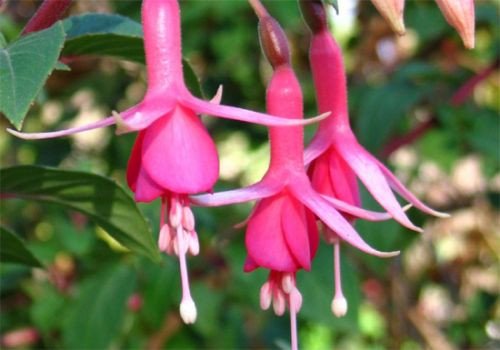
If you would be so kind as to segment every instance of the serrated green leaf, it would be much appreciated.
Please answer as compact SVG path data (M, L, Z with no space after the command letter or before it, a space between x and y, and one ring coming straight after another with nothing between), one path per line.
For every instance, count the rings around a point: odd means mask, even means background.
M149 227L132 198L115 182L107 178L97 175L83 172L63 170L34 166L17 166L0 170L0 180L2 184L0 192L4 197L22 198L58 204L70 209L78 211L86 215L108 232L112 237L132 251L146 256L155 261L160 261L160 256Z
M89 281L82 286L74 307L71 311L63 330L63 338L67 349L108 349L113 340L115 340L122 326L123 320L125 313L127 300L134 290L136 278L132 270L124 266L119 266L108 270Z
M21 129L24 118L28 111L31 104L37 96L49 75L55 67L64 42L65 35L63 29L62 24L59 22L48 29L24 36L8 45L4 48L0 48L0 112L3 112L7 118L17 129Z
M0 261L3 263L14 263L37 267L41 267L41 264L35 257L26 247L24 243L17 235L12 232L1 226L0 227Z

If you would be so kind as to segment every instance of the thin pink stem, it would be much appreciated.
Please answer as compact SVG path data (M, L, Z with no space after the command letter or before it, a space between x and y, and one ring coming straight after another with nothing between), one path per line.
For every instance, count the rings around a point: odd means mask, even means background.
M45 0L32 17L24 28L21 34L22 35L42 30L52 26L55 22L59 20L71 3L71 0Z
M248 0L249 3L254 10L257 16L261 19L265 17L269 16L269 13L260 1L261 0Z

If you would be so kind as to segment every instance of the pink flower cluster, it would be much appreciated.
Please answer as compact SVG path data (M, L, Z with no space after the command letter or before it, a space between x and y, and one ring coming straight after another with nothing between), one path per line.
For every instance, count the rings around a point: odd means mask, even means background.
M147 93L139 104L123 112L86 126L48 133L28 134L10 131L17 136L28 139L57 137L115 124L119 133L138 131L127 169L127 181L138 202L150 202L160 197L162 203L158 245L160 250L179 259L182 290L180 313L185 323L194 323L198 313L190 292L186 256L199 254L200 249L191 205L218 206L257 200L255 206L246 222L245 242L248 253L244 268L248 272L258 268L270 270L268 280L261 286L260 306L267 310L272 304L275 314L282 315L288 307L291 320L292 349L298 349L296 318L303 302L295 276L299 270L309 270L321 237L333 246L335 287L331 308L336 317L347 313L347 301L341 289L340 245L347 243L366 253L381 257L392 257L400 252L381 252L369 246L352 225L357 218L374 221L392 219L413 230L420 231L408 218L405 212L411 205L434 216L445 216L422 203L378 160L360 145L350 127L347 103L347 86L341 50L328 29L325 10L321 1L300 1L303 16L312 33L309 55L320 117L304 119L301 87L292 69L286 36L280 26L257 0L250 0L259 18L259 32L264 53L273 67L273 74L267 88L267 114L220 104L220 92L210 101L204 101L191 95L184 83L182 71L180 13L177 0L144 0L142 10L148 83ZM268 126L271 149L271 160L268 171L259 182L247 187L219 193L210 193L219 176L219 161L215 145L200 119L200 113ZM404 29L402 22L403 1L373 1L399 32ZM374 212L361 208L358 178L386 212ZM460 28L464 27L459 20L460 12L454 2L441 0L437 2L446 11L448 20ZM304 150L303 125L322 120L311 144ZM393 190L410 203L406 208L399 205ZM469 34L465 34L470 46Z

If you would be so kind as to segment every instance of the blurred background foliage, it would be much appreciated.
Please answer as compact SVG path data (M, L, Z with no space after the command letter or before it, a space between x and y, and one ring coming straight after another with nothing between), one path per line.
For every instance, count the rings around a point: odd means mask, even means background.
M409 33L397 38L368 1L339 1L340 15L331 14L332 29L344 50L349 82L349 101L352 124L362 144L392 167L398 175L421 199L453 216L449 219L434 219L410 209L410 218L426 230L421 236L392 222L372 223L359 221L356 226L370 244L382 250L403 250L399 257L387 260L372 258L347 247L341 263L349 311L345 318L336 319L329 310L333 292L332 251L323 243L310 272L300 272L298 278L304 301L299 317L300 343L303 349L494 349L500 347L499 194L499 3L495 1L476 1L476 50L465 51L455 31L446 24L434 1L406 1L405 18ZM248 215L251 205L195 210L202 254L189 260L194 296L198 306L198 320L194 326L183 325L177 313L180 294L177 260L164 255L161 265L129 253L100 228L81 215L56 206L15 199L1 201L1 223L24 238L32 254L44 264L44 269L2 263L0 278L1 305L0 330L3 347L88 349L177 348L288 348L289 334L288 318L259 310L259 288L266 278L266 271L243 274L244 232L232 227ZM272 72L260 53L254 15L245 1L204 1L182 0L183 52L199 78L205 96L212 96L221 83L225 88L222 102L263 111L266 82ZM114 110L123 110L141 100L146 86L144 66L108 57L87 56L67 61L72 71L54 71L29 113L24 124L24 131L51 130L101 119ZM113 136L113 127L64 138L33 142L16 139L5 132L8 122L0 119L0 156L2 167L23 164L45 165L102 174L125 184L125 169L135 135ZM269 149L265 127L203 117L221 152L221 177L215 191L255 183L267 168ZM306 116L316 115L314 92L307 57L309 34L301 19L295 1L263 1L285 29L291 43L294 65L303 87ZM5 2L0 17L0 29L8 42L14 39L37 7L38 1L13 1ZM67 15L89 12L118 13L140 21L140 1L75 1ZM159 219L159 202L139 206L157 235ZM457 91L478 74L483 78L463 100L457 100ZM371 209L378 207L364 192L363 204ZM315 126L307 127L306 138L311 139Z

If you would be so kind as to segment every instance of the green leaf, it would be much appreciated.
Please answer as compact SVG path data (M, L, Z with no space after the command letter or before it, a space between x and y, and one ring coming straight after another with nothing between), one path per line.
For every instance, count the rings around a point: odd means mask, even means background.
M102 14L93 13L70 17L62 22L67 36L62 55L108 55L141 63L145 62L144 53L142 28L141 24L126 17L118 15Z
M359 112L359 119L357 125L357 133L361 143L371 151L376 151L380 149L395 130L401 120L406 116L409 111L429 90L422 86L417 86L404 82L397 81L380 87L370 88L362 100Z
M339 13L338 2L338 0L323 0L326 5L331 5L335 10L337 14Z
M55 65L54 69L64 71L69 71L72 69L69 66L59 61L55 64Z
M7 44L7 42L3 34L0 31L0 48L4 48Z
M149 227L132 198L126 193L124 189L110 179L90 173L55 169L35 166L18 166L0 170L0 180L2 184L0 192L4 197L15 197L59 204L70 209L78 211L86 215L110 234L116 240L132 251L146 256L155 261L159 261L160 257Z
M4 48L0 48L0 112L3 112L7 118L16 128L20 129L31 104L37 96L49 75L55 67L64 42L64 33L62 25L59 21L55 25L48 29L24 36L8 45Z
M108 349L112 341L116 339L121 329L125 313L127 300L134 290L136 281L135 275L132 270L124 266L120 266L112 268L101 273L98 277L88 281L82 286L76 301L76 305L71 310L63 330L63 338L67 349Z
M16 263L31 266L37 267L41 267L42 265L26 247L23 241L15 234L0 225L0 261L4 263Z

